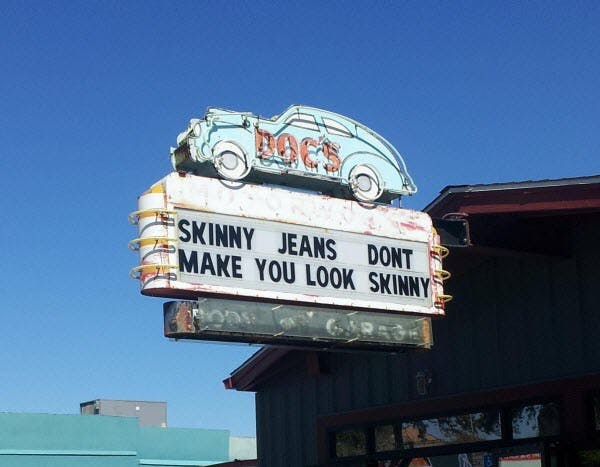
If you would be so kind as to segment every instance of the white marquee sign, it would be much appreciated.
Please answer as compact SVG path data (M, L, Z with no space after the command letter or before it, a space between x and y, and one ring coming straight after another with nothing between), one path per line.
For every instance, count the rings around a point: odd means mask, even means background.
M179 298L196 298L201 295L234 296L241 298L338 306L348 308L426 314L443 314L443 292L440 248L429 217L424 213L385 206L364 205L357 202L188 175L171 174L139 198L139 209L133 216L139 226L139 237L130 244L140 252L140 265L134 269L142 284L142 292L149 295Z

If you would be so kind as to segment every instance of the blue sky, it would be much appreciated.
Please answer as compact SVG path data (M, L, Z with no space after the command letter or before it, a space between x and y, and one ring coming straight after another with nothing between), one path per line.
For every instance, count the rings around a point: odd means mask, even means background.
M169 172L168 150L191 117L201 117L209 105L272 116L295 102L320 107L353 117L388 138L401 152L420 192L403 205L420 210L446 185L584 176L600 173L600 2L254 2L148 1L28 2L4 0L0 6L0 133L2 178L0 204L4 219L0 228L3 272L0 284L3 331L0 340L0 411L70 413L78 411L79 402L97 398L167 400L170 426L225 428L238 435L254 435L254 395L224 390L221 381L256 349L245 346L175 343L162 337L162 299L142 297L127 272L137 260L126 244L137 232L126 220L140 193Z

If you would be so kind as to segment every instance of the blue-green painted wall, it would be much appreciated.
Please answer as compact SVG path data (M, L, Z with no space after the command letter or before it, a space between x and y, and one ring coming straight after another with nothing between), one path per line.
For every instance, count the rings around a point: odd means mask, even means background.
M229 460L229 431L224 430L191 429L183 428L139 427L140 434L138 448L139 459L191 460L221 462Z
M140 465L171 466L207 465L228 460L229 434L228 430L216 430L140 427L136 418L121 417L41 414L18 414L0 413L0 467L72 467L136 467Z

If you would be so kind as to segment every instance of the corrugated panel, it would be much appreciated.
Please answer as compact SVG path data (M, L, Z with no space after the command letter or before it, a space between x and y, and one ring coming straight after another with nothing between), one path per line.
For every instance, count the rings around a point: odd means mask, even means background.
M387 358L381 359L370 355L367 365L368 365L369 399L375 405L383 405L389 403L390 399L390 394L389 375L387 363Z
M540 282L537 287L530 286L528 295L524 305L534 311L528 323L531 329L533 335L538 335L539 339L536 343L535 339L531 339L531 345L527 356L531 359L530 365L533 369L532 379L537 380L544 379L545 375L551 374L558 354L558 348L556 345L556 325L551 314L553 297L549 292L552 279L551 271L547 264L542 262L538 262L531 266L531 274L536 276Z
M366 356L362 355L357 355L350 370L351 371L350 388L351 388L350 397L352 407L363 407L367 406L371 403L369 399L370 388L374 383L369 377L368 362Z
M256 393L255 402L256 423L257 441L257 457L264 465L268 465L268 460L271 458L270 453L270 444L274 441L274 437L269 428L269 421L271 417L272 410L269 402L271 391L266 390L262 390ZM279 414L282 416L285 414Z
M498 365L500 374L506 385L515 384L523 380L520 368L524 357L523 352L528 345L527 342L523 341L520 335L523 328L522 315L525 311L522 306L524 293L521 282L519 261L513 258L501 257L494 260L495 279L489 290L490 296L490 305L494 306L497 314L497 325L499 348L503 357L499 354L491 356L489 363ZM474 385L466 384L463 389L468 389ZM485 309L479 311L485 312Z
M391 387L391 402L400 402L408 399L410 392L410 376L408 370L409 356L406 354L398 354L389 359L388 361L390 376L389 383Z
M334 410L337 412L343 412L351 410L353 407L351 401L351 391L354 389L351 384L351 370L352 366L348 362L354 362L355 356L349 355L346 360L340 362L339 356L334 360L338 363L334 369L334 380L333 384L334 388ZM339 367L342 371L338 370Z
M598 368L600 364L600 339L598 339L598 330L600 330L600 313L598 313L597 283L598 279L598 264L600 264L600 249L596 247L598 240L598 232L600 232L600 220L588 221L585 229L577 230L572 243L577 246L575 254L577 261L577 276L580 299L580 312L582 327L584 332L583 347L583 360L587 368Z
M296 371L284 372L268 384L263 392L257 393L256 403L257 411L258 457L262 466L295 466L300 467L317 463L315 450L316 442L316 423L318 402L321 398L324 385L320 384L323 378L315 376L307 376L303 368L298 367Z
M582 344L583 331L581 327L581 312L579 304L579 295L575 265L575 261L564 261L553 266L553 294L554 302L553 309L555 322L557 326L556 333L559 346L559 354L557 358L557 369L560 374L579 374L584 370Z
M540 379L548 370L547 365L537 363L547 359L548 352L552 352L552 347L547 343L553 339L553 328L551 319L540 319L540 310L548 310L550 306L550 296L547 291L547 286L549 274L549 269L546 262L532 262L525 265L522 280L523 288L528 291L523 297L521 326L526 330L530 350L522 358L526 359L528 379ZM495 381L501 381L498 376Z
M326 375L320 375L316 380L315 389L316 393L317 413L328 413L334 410L334 394L333 377L330 373Z
M300 399L302 403L301 418L301 440L302 450L301 465L313 465L317 463L316 454L314 448L316 441L315 422L317 414L317 401L320 395L317 391L317 377L310 377L302 382L301 389Z
M286 402L286 392L279 390L274 395L274 403L278 414L285 413L286 417L276 417L276 419L271 419L271 423L281 441L273 445L274 453L275 465L286 465L288 460L292 457L287 455L293 440L290 439L290 434L288 428L290 424L296 422L291 419L290 412L291 407Z

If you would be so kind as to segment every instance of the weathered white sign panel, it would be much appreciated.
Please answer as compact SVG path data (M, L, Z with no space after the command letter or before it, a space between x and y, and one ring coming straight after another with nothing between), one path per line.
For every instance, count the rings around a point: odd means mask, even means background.
M358 234L289 224L180 209L175 209L177 222L179 280L185 282L248 289L259 291L312 295L320 298L333 297L368 303L374 301L394 304L399 301L428 308L432 305L427 244Z
M426 314L443 314L443 295L440 248L429 217L425 213L273 188L187 175L170 174L139 198L139 210L132 216L139 226L139 237L130 244L140 252L140 265L135 270L144 294L178 298L196 298L200 296L224 296L292 303L329 305L347 308Z

